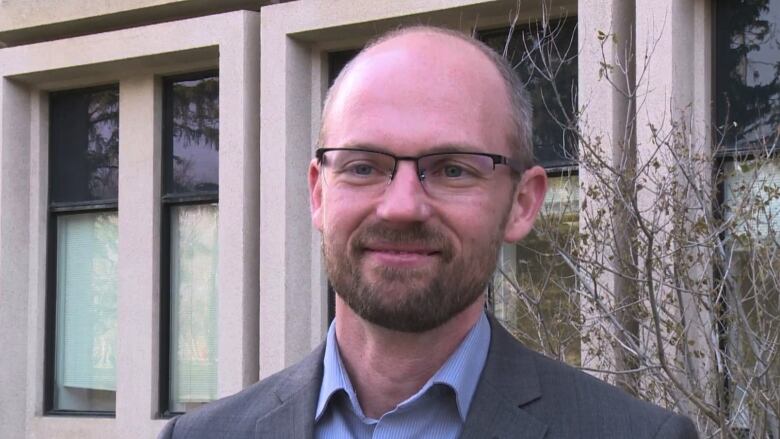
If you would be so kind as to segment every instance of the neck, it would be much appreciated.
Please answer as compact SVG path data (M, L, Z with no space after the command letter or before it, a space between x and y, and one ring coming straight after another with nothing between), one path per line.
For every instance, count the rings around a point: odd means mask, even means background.
M484 303L481 298L439 327L422 333L403 333L379 327L360 318L337 295L336 302L336 334L339 350L365 416L377 419L417 392L438 370L457 348L481 315Z

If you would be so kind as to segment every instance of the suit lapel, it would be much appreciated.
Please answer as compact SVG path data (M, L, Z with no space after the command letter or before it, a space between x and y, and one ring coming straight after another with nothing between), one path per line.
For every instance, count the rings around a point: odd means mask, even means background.
M275 389L275 393L279 401L279 406L257 421L254 435L258 439L308 439L313 437L314 417L323 373L322 360L324 353L324 344L306 357L303 361L293 368L287 376L281 380Z
M313 426L315 410L315 405L310 403L312 392L307 391L287 401L275 410L259 420L256 425L256 429L255 438L260 439L308 439L313 437ZM318 393L319 386L316 387L313 393L315 399Z
M498 438L539 439L543 438L547 430L547 425L527 413L517 406L512 404L501 397L491 396L486 392L481 392L472 402L474 409L470 411L461 438L466 439ZM500 393L498 390L490 393Z
M538 439L543 438L547 430L547 425L523 409L532 404L542 396L535 363L531 355L497 322L491 316L490 323L492 328L490 348L483 372L472 402L461 437L466 439L477 438L507 438Z

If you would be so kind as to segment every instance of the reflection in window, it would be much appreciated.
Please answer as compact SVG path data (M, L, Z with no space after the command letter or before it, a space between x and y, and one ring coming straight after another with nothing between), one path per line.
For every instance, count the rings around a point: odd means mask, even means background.
M52 412L113 412L115 405L116 377L115 348L116 341L117 255L118 232L116 207L118 164L118 87L107 87L54 93L50 97L50 171L49 262L48 307L54 311L47 336L48 343L46 409Z
M777 145L780 121L780 37L780 0L732 0L717 2L716 47L716 80L717 124L723 135L723 146L725 150L770 150Z
M164 108L163 203L164 253L169 257L162 261L163 316L169 320L163 323L162 355L161 404L164 413L182 413L215 399L217 386L217 264L219 121L219 80L215 71L165 79L164 84Z
M52 199L58 202L82 202L102 200L113 200L117 199L118 163L118 89L107 89L82 92L67 92L51 95L51 137L56 146L51 151L51 160L56 164L52 169Z
M579 320L579 306L575 290L576 282L573 269L564 255L572 254L578 232L578 180L576 176L549 177L549 189L541 212L533 231L520 242L514 245L505 245L502 251L500 274L495 279L491 300L495 315L520 340L530 347L572 364L580 364L580 334L576 324Z
M170 84L169 93L171 117L170 130L172 154L172 168L169 174L168 193L215 192L218 187L218 134L219 130L218 99L218 77L211 77L198 79L178 81Z

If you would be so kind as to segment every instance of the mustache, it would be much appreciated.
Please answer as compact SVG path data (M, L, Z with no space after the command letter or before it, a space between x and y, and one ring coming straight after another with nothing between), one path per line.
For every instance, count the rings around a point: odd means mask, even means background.
M435 249L445 261L450 261L454 252L452 243L445 234L435 227L420 223L416 223L403 228L389 227L385 224L380 222L375 222L364 226L357 232L352 242L351 250L356 253L360 253L372 244L378 242L417 246Z

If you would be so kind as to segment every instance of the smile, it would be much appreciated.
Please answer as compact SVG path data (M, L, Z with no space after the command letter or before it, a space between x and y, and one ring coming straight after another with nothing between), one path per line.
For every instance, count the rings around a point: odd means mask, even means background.
M388 266L400 268L407 267L416 267L430 262L437 258L440 253L437 250L422 248L374 247L364 248L364 256L370 261L382 266Z

